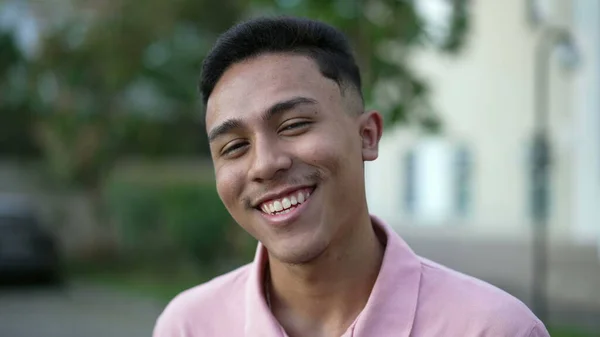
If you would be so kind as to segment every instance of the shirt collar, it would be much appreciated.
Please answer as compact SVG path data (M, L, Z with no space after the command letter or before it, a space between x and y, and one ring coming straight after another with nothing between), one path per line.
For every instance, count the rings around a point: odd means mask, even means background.
M267 252L263 245L259 242L254 261L252 264L249 278L246 283L245 314L245 336L262 336L267 337L282 336L282 330L276 319L271 312L266 303L264 292L264 276L267 259Z
M409 337L415 317L417 307L421 274L421 264L419 258L390 226L375 216L371 216L372 224L381 234L386 243L382 265L373 289L365 307L358 317L351 335L356 337L371 336L384 336L393 333L394 336ZM282 336L282 329L266 305L263 289L264 272L267 260L266 249L259 243L256 254L246 286L245 311L245 336L262 336L267 337Z

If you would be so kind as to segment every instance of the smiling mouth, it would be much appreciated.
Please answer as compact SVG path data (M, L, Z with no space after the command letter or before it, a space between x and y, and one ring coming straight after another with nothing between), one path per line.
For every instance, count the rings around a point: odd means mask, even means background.
M257 208L265 214L270 215L279 215L288 213L292 211L299 206L307 201L310 197L314 191L315 187L311 187L309 188L302 188L280 198L276 199L269 200L260 204Z

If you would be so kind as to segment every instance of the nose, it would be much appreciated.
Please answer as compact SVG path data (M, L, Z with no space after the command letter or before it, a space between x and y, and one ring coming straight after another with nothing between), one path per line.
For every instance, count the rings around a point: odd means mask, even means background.
M250 178L254 181L266 181L274 179L279 174L289 169L292 164L292 158L283 146L279 142L265 139L257 139L254 143L252 157L252 163L248 173Z

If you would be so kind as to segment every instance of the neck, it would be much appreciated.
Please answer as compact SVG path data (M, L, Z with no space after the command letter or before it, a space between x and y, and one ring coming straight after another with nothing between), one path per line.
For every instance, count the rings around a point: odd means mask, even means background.
M345 332L365 306L377 277L382 261L384 248L378 239L367 213L360 223L353 224L353 229L342 238L333 243L316 259L306 264L296 265L284 264L269 256L270 280L267 288L273 313L290 336L340 336Z

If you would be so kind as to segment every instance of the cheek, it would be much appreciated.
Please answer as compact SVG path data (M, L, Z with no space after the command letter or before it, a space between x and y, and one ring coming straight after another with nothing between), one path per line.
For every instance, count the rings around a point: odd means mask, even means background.
M221 167L215 172L217 191L224 205L232 212L233 208L237 203L243 189L244 183L244 177L243 172L232 167Z
M342 161L343 158L339 157L339 152L336 151L335 147L328 147L329 144L325 144L321 143L321 146L318 147L309 152L311 163L316 166L325 169L330 175L334 176L339 174Z
M351 164L356 157L361 162L360 148L355 147L353 140L348 137L344 137L338 133L334 132L324 132L309 138L303 142L299 142L297 149L298 156L302 158L305 163L328 170L332 174L339 174L343 167Z

